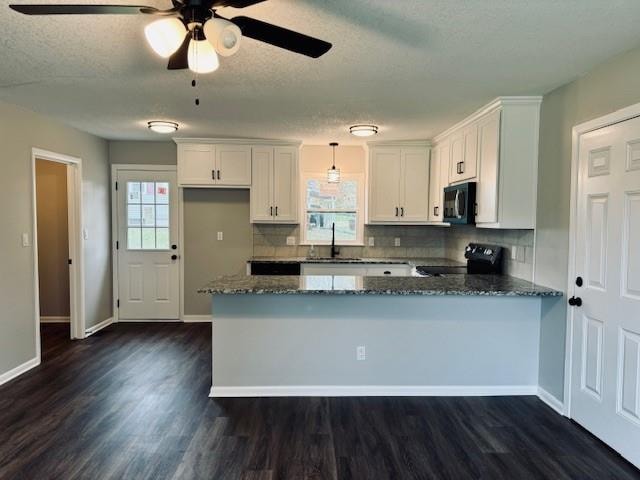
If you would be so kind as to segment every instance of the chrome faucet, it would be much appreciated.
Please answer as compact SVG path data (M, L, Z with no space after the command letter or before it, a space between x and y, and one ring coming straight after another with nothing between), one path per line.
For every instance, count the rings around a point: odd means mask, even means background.
M340 253L339 249L335 246L335 222L333 222L332 225L332 233L331 254L331 258L335 258Z

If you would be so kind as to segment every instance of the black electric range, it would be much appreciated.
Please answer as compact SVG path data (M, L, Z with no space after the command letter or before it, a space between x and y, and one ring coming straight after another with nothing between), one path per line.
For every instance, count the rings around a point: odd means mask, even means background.
M486 245L475 243L470 243L465 249L466 266L415 266L415 275L422 277L434 277L455 274L502 274L503 270L503 247L494 245Z

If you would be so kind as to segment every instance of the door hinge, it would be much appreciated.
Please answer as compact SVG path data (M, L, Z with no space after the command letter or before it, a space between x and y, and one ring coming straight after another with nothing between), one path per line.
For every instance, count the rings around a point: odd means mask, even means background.
M121 307L120 306L120 301L118 298L116 304L117 308Z
M72 265L72 259L68 259L68 264L71 265Z

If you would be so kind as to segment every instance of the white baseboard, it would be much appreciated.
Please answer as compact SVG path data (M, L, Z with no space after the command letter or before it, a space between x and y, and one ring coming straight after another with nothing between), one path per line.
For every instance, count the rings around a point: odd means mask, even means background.
M210 315L184 315L182 318L184 323L211 323L212 321L212 316Z
M0 375L0 385L1 385L10 381L22 374L36 367L41 364L40 358L36 357Z
M70 321L70 317L68 316L40 316L40 323L69 323Z
M85 338L105 328L113 323L113 317L111 317L91 327L90 327L85 330Z
M537 396L547 405L558 413L565 416L564 403L551 394L542 387L538 387Z
M320 386L264 386L218 387L212 386L209 396L214 398L229 397L322 397L371 396L498 396L521 395L537 395L538 387L534 385L514 386L391 386L380 385L342 386L322 385Z

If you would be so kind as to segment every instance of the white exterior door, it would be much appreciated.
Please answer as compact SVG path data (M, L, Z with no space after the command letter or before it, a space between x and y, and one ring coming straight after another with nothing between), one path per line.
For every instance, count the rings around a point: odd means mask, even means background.
M177 246L178 236L178 197L176 171L126 170L119 170L116 175L117 187L117 274L117 297L119 301L118 316L120 320L149 319L179 319L179 258Z
M574 294L583 303L572 307L572 326L571 417L615 449L631 462L640 467L640 119L637 118L582 135L579 142L579 160L575 273L582 278L582 287L576 286Z

